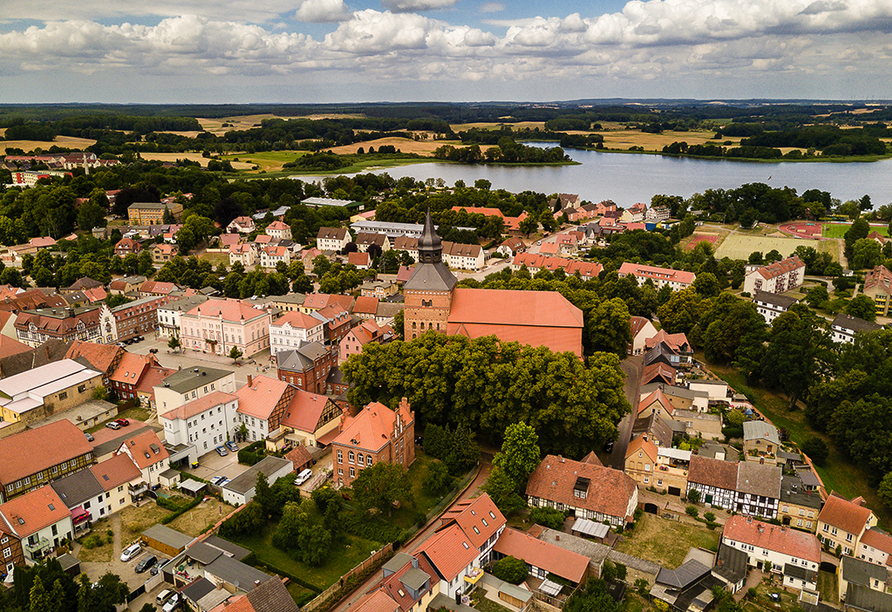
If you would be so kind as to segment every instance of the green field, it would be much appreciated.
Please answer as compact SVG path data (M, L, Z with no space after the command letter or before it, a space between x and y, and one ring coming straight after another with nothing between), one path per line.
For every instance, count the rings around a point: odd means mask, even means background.
M844 238L844 234L851 226L851 224L835 224L825 223L822 227L822 236L832 238ZM884 226L880 225L876 226L872 225L870 231L876 231L884 236L888 236L888 226Z
M738 260L747 260L750 254L757 251L765 254L772 250L777 250L783 257L790 257L798 246L811 246L821 251L829 252L835 261L839 260L838 247L833 243L826 244L819 241L811 241L793 238L784 238L736 233L728 236L723 240L717 249L715 255L717 259L727 257Z

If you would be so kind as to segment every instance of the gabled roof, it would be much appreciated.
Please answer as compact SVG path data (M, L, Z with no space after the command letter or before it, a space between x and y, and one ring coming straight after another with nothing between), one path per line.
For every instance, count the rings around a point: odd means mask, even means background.
M19 537L23 538L35 533L44 528L64 520L70 517L68 508L52 487L45 486L10 500L0 506L0 513L7 524Z
M296 389L292 398L285 410L281 424L308 433L314 433L325 408L331 400L325 396L309 392L302 389Z
M770 524L740 515L730 516L726 522L722 536L722 541L730 540L748 544L754 547L790 555L819 564L821 560L821 551L820 544L814 534L798 531L787 527Z
M133 460L140 469L145 469L154 464L165 461L169 458L169 453L153 430L149 429L142 432L126 440L121 447L119 454L126 448Z
M774 278L800 268L804 268L805 265L798 257L794 256L784 260L763 266L755 271L761 276L766 279Z
M819 521L857 536L866 528L868 521L873 513L870 509L862 505L854 503L832 492L825 502L825 504L818 517Z
M684 352L691 352L691 347L684 333L668 334L663 330L659 330L655 335L645 340L645 347L649 349L662 343L677 353Z
M888 575L886 568L882 566L863 560L857 558L846 556L842 556L840 566L840 576L844 581L864 586L871 587L871 581L878 581L885 586Z
M69 509L71 509L91 499L102 495L103 489L97 481L93 473L89 470L81 470L62 478L54 481L50 485L59 496Z
M57 421L0 439L0 483L7 484L94 451L86 439L82 431L65 418Z
M110 380L120 383L136 386L141 379L143 374L149 366L155 362L154 356L151 354L145 356L125 351L120 362L115 370L110 376Z
M237 401L237 396L232 394L220 391L216 391L197 399L189 402L179 407L160 415L162 419L172 420L177 419L184 420L188 419L214 407L233 401Z
M390 442L390 437L393 432L397 413L379 402L371 402L353 418L349 418L342 424L340 432L332 443L374 452L378 451ZM400 406L399 410L404 423L409 423L413 421L414 417L405 404Z
M677 282L683 284L691 284L697 276L691 272L684 271L632 263L624 262L621 266L619 271L620 277L629 274L640 277L671 282ZM611 215L605 214L605 218Z
M876 528L866 530L861 539L861 544L875 548L884 552L888 555L892 555L892 536L881 530Z
M317 234L317 239L330 239L342 241L347 235L347 228L343 227L332 228L330 227L321 227Z
M395 612L401 608L397 603L385 590L380 589L376 589L364 595L352 605L352 609L356 612ZM232 610L232 612L242 612L242 609L234 610L230 607L227 611ZM246 607L245 612L249 612ZM217 610L212 611L217 612Z
M287 382L261 375L253 377L251 385L246 385L239 389L236 394L239 401L238 412L250 416L263 420L268 420L281 398L288 390L289 386Z
M295 349L280 351L276 356L279 370L284 370L298 372L306 371L314 366L316 360L326 355L331 350L318 342L305 342L301 341L300 345Z
M879 286L889 291L892 291L892 271L891 271L883 265L878 265L865 275L865 281L863 287L864 291Z
M270 324L271 327L284 327L287 325L293 328L298 329L310 330L317 327L321 326L322 322L308 314L297 311L288 311L278 319Z
M638 414L640 414L655 403L660 404L664 410L670 414L674 413L674 407L663 392L662 388L658 388L638 403Z
M454 504L440 517L441 527L454 523L458 524L469 539L476 548L482 549L489 538L496 534L501 527L505 525L506 520L487 493L476 498L462 500Z
M646 435L639 435L629 443L626 453L627 458L632 456L638 452L639 450L649 457L653 463L656 463L658 456L658 450L657 445L652 442Z
M799 302L797 298L774 293L767 292L757 289L756 288L752 300L755 302L760 302L776 306L782 309L787 310L793 305Z
M352 252L348 254L347 264L357 266L369 266L371 260L370 256L368 252Z
M581 507L615 517L626 519L630 501L636 490L636 485L633 479L618 470L576 461L553 455L547 455L531 475L526 488L526 496L550 500L574 507ZM589 480L585 499L574 495L574 488L580 478Z
M183 313L184 316L220 317L223 321L241 323L260 317L269 317L268 310L255 308L248 301L226 298L209 298L208 300Z
M474 562L479 554L479 550L473 546L460 527L456 524L434 534L419 546L416 550L416 554L424 554L443 580L452 581L460 574L463 569Z
M652 322L648 319L644 317L636 316L630 316L631 337L634 339L649 323L653 328Z
M743 424L743 435L745 441L757 440L765 440L777 446L781 445L777 428L770 424L764 421L745 421Z
M691 460L688 476L688 482L710 486L731 491L735 491L737 484L737 464L706 457L694 455Z
M587 570L590 560L589 558L511 528L506 528L495 543L493 550L505 556L512 556L536 567L575 583L581 582Z
M316 293L310 293L305 296L303 306L309 309L314 309L319 310L331 305L338 305L348 312L353 302L353 297L346 295Z
M737 479L736 490L742 493L775 499L779 499L782 481L782 470L781 466L742 461L737 466Z
M353 308L353 314L369 314L373 315L376 314L379 301L378 298L367 296L365 297L361 296L356 298Z
M855 333L862 332L870 332L882 329L881 325L842 313L839 313L832 322L832 326L837 326Z
M656 578L657 583L666 585L672 588L681 590L686 588L704 576L710 573L710 569L695 559L691 559L674 570L661 568Z

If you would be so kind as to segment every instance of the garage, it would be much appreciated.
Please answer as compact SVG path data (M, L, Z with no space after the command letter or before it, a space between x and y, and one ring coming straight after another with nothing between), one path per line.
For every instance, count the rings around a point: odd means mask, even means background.
M669 486L668 489L668 494L671 495L677 496L681 496L681 489L678 487Z
M645 513L656 514L658 513L658 507L656 504L652 503L645 503L644 506L644 511Z

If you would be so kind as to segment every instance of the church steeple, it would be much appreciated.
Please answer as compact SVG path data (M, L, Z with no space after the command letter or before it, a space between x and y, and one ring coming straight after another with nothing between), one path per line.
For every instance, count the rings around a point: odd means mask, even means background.
M428 207L424 223L423 232L421 237L418 242L419 263L438 263L442 261L442 244L440 238L435 231L429 207Z

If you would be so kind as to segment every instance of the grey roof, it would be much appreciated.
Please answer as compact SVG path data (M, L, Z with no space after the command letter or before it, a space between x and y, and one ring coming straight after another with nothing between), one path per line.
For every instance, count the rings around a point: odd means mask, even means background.
M66 505L69 510L93 498L104 495L104 488L99 484L91 470L85 469L53 482L50 485Z
M648 416L637 418L633 424L632 431L633 437L647 432L657 441L666 446L671 445L673 437L673 431L671 425L676 421L667 421L651 412ZM677 423L681 428L681 432L685 431L685 423Z
M210 298L204 295L193 295L191 296L183 297L169 302L165 305L159 306L159 310L168 310L186 312L197 306L202 304Z
M266 477L286 466L289 462L278 457L268 456L223 486L223 488L240 494L245 494L256 485L258 473L262 472Z
M790 564L785 564L783 570L783 575L811 582L815 582L818 573L803 566Z
M409 588L415 591L420 591L431 578L426 572L416 568L411 568L400 577L400 581Z
M281 580L276 579L264 582L260 585L248 591L246 597L251 604L252 608L258 612L299 612L299 608Z
M780 499L782 468L778 466L743 461L738 464L737 485L736 491L776 499Z
M135 202L129 206L128 209L146 209L167 208L167 204L159 202Z
M490 574L483 573L482 584L495 590L500 593L504 593L511 597L526 603L533 597L533 593L527 589L503 581Z
M697 397L708 397L708 393L704 391L696 391L683 387L672 385L668 385L664 383L650 383L641 386L640 391L641 395L649 394L658 389L660 389L665 395L692 400Z
M176 549L184 549L194 538L161 524L155 524L142 532L142 535L162 543Z
M662 567L656 577L656 582L662 584L678 589L683 589L689 586L704 576L710 573L711 570L700 562L695 560L690 560L674 570L670 570Z
M844 556L841 560L841 569L840 574L842 578L848 582L863 586L870 587L873 579L885 585L887 577L887 570L882 566L852 557Z
M219 549L229 556L233 557L237 560L241 560L248 556L251 551L247 549L235 544L222 539L214 535L211 535L203 540L203 543L208 546Z
M215 590L215 585L205 578L201 577L182 589L181 593L192 602L196 602L209 593Z
M789 475L783 475L780 501L818 510L822 509L823 503L820 494L806 490L801 479L797 476Z
M399 312L403 310L405 305L401 302L395 302L379 301L377 306L376 317L381 317L385 318L394 317Z
M182 370L172 374L163 380L164 386L183 394L221 379L231 374L231 371L216 369L203 366L199 366Z
M285 295L272 297L272 301L276 302L280 302L290 304L295 304L299 305L303 304L306 298L306 294L302 293L290 293Z
M800 479L804 486L809 487L821 487L821 482L811 468L806 469L796 469L796 474Z
M394 573L400 570L408 563L412 562L413 558L412 556L402 552L398 552L382 566L382 570Z
M777 306L786 310L799 301L797 298L756 290L752 299L755 303L757 301Z
M302 204L310 206L329 206L344 207L360 203L353 200L347 200L331 198L311 197L301 201Z
M345 383L344 378L343 371L341 371L339 367L335 366L330 371L328 377L326 381L327 384L336 384L340 385Z
M712 571L716 575L732 584L735 584L746 577L748 556L745 552L721 543L719 549L716 564Z
M882 329L882 326L876 323L870 322L843 313L839 313L832 322L832 326L837 326L856 333L859 332L870 332Z
M802 459L801 454L797 452L786 451L782 449L777 451L776 455L778 459L781 459L787 461L801 461Z
M207 483L190 479L185 479L179 484L179 488L188 491L192 493L196 493L202 489L207 486Z
M326 355L329 350L325 346L318 342L301 342L297 349L292 349L279 352L277 356L278 366L280 369L297 372L303 372L313 367L315 360Z
M204 568L206 572L224 581L237 586L246 591L251 589L256 581L265 582L273 579L271 576L239 561L229 557L222 555Z
M421 263L415 266L414 270L411 276L404 286L404 290L448 291L450 291L457 285L457 279L451 272L446 264L441 261L436 263Z
M854 608L871 612L892 612L892 595L882 592L876 591L860 585L849 583L847 589L845 600L845 606Z
M186 554L192 559L204 565L207 565L211 563L219 557L224 554L223 551L204 542L197 542L187 549Z
M5 357L0 358L0 376L7 377L22 373L44 365L62 360L65 356L72 343L55 339L51 339L46 341L37 348Z
M766 440L779 447L780 443L777 428L770 424L764 421L745 421L743 424L744 441L762 439Z
M115 307L111 309L111 313L115 313L134 307L142 306L142 305L159 301L159 296L155 295L151 295L141 298L137 299Z
M610 552L610 547L593 541L547 528L546 528L538 535L537 539L549 543L592 559L592 561L599 565L605 560Z
M661 360L665 362L666 364L671 365L671 360L670 355L678 355L664 342L660 342L645 353L644 362L645 366L650 365Z
M57 559L62 567L62 571L66 571L76 566L80 563L79 559L73 555L69 553L65 553L57 557Z

